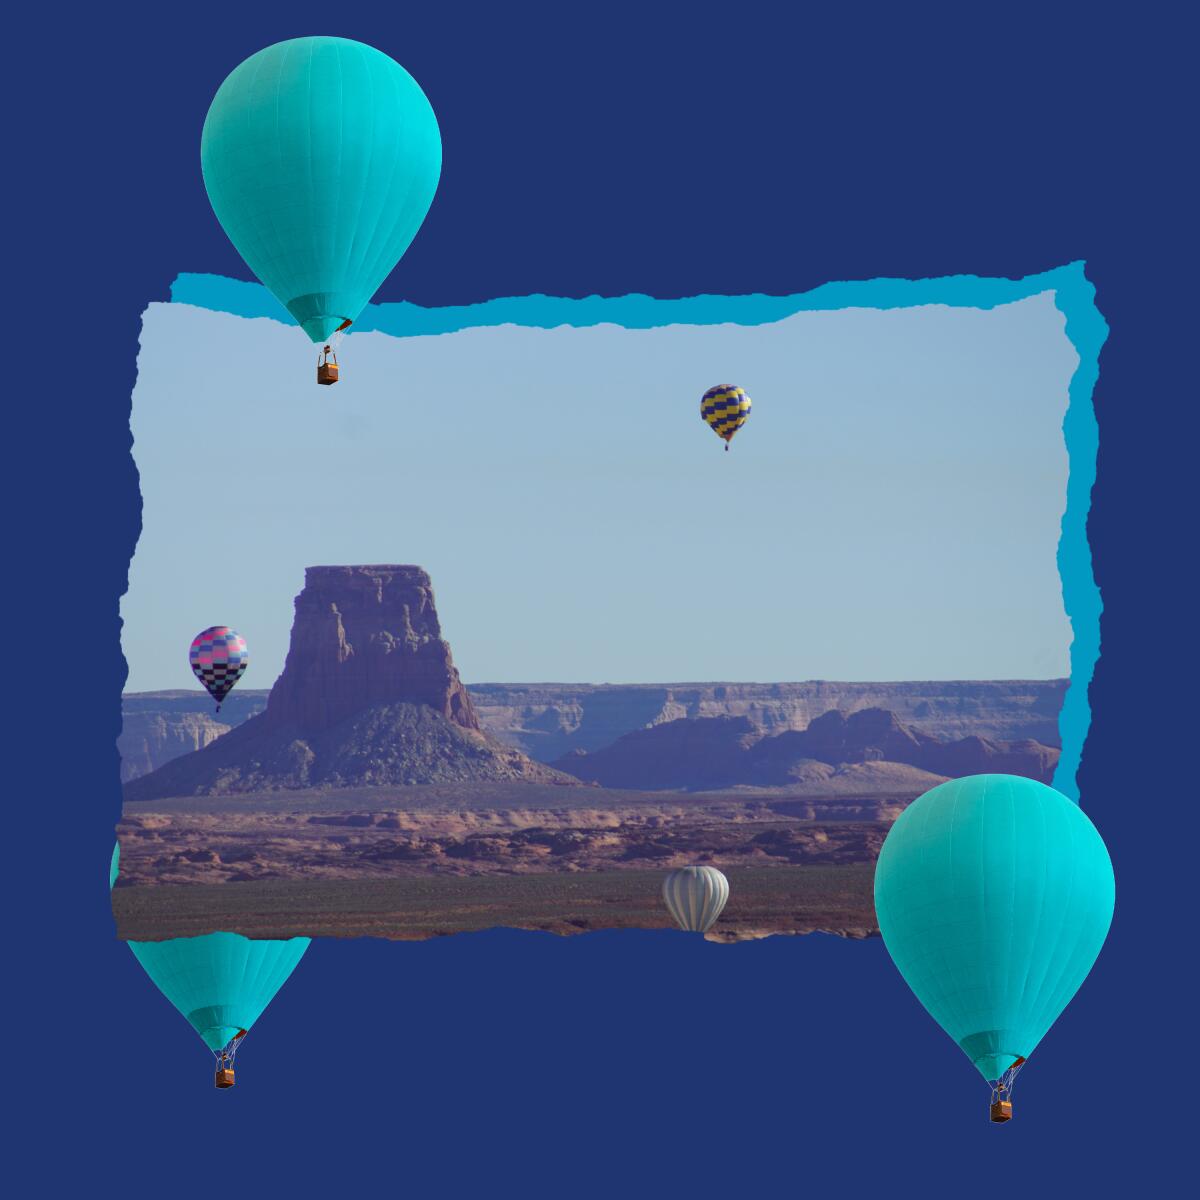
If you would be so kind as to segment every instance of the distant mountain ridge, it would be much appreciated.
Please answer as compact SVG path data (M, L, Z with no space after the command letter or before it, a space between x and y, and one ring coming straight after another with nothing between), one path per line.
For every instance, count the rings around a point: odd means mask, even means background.
M804 728L828 711L852 712L873 707L894 712L898 720L927 735L949 741L975 736L994 742L1033 740L1051 748L1059 746L1058 720L1068 680L1005 681L886 682L706 683L626 685L593 684L474 684L468 689L480 730L537 760L550 763L576 748L595 752L634 730L684 718L743 716L763 735ZM238 688L226 699L219 718L214 718L212 700L200 690L129 693L123 697L124 728L119 743L123 782L144 775L176 757L206 745L266 707L268 691Z
M746 718L763 734L806 729L813 720L833 710L850 713L871 707L891 711L902 722L945 741L974 735L997 741L1035 740L1049 746L1060 746L1058 722L1069 680L1042 680L863 682L810 681L787 683L679 683L622 685L520 684L472 683L472 700L484 729L541 761L550 762L575 749L595 751L631 731L681 719L728 716Z
M894 712L873 707L848 714L835 710L822 714L803 731L792 730L765 736L747 717L713 717L678 720L631 732L592 755L576 750L552 764L584 781L617 788L708 790L740 786L779 787L833 777L841 768L874 764L877 772L911 780L918 792L948 777L995 772L1023 775L1050 783L1061 751L1029 739L1003 743L973 736L948 742L924 734L899 721Z

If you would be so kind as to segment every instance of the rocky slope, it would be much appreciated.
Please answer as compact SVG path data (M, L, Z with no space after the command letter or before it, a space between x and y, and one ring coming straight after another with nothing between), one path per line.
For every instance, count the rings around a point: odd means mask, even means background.
M401 703L371 706L330 729L304 737L293 726L273 726L264 714L256 716L201 751L172 760L160 769L125 785L125 799L133 803L175 796L247 794L289 789L395 786L423 784L522 781L578 786L579 780L533 760L479 732L463 729L425 706Z
M137 802L172 796L246 793L296 788L394 785L442 782L525 780L577 786L578 781L532 760L483 733L441 633L428 574L414 566L309 567L297 607L285 669L269 694L266 709L206 746L177 758L126 785L126 800Z
M1050 782L1060 751L1030 740L1007 744L975 736L946 742L909 727L888 710L869 708L848 714L835 710L817 717L803 730L792 730L765 737L747 717L706 717L673 721L630 733L591 755L578 750L559 759L555 765L583 780L607 787L704 790L737 786L778 787L800 782L819 783L859 767L859 774L873 774L875 787L893 776L902 791L914 786L918 792L945 778L988 772L1016 774Z

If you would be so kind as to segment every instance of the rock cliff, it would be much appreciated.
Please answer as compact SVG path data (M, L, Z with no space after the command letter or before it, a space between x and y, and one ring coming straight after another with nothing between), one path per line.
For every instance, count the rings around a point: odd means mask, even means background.
M213 715L214 703L205 691L179 691L125 694L122 699L122 731L117 744L121 759L121 783L149 773L170 760L207 746L234 727L265 708L267 693L263 691L236 691L226 698L219 719Z
M429 575L417 566L324 566L307 568L304 588L295 601L295 616L285 668L270 693L265 722L268 728L295 730L306 736L318 734L373 705L406 703L428 707L462 729L479 732L480 725L452 660L450 645L442 638Z

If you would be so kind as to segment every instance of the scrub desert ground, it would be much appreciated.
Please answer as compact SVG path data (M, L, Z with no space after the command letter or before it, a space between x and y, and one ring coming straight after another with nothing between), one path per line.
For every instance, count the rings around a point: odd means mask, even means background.
M415 940L500 926L565 934L605 929L670 927L660 896L662 871L629 869L620 871L466 876L411 875L357 880L284 880L168 888L124 888L113 893L119 936L132 941L196 935L221 927L253 937L326 936ZM740 941L779 933L829 932L855 938L877 934L871 897L872 865L849 865L725 869L731 888L730 900L708 940Z

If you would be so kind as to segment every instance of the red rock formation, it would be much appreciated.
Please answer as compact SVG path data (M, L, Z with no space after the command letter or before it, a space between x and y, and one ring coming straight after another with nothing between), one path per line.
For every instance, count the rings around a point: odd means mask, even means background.
M266 712L267 727L294 729L307 736L315 735L370 707L381 704L410 703L426 706L463 728L479 732L479 722L453 662L449 644L441 636L430 577L421 567L403 565L314 566L307 569L304 590L297 596L289 651L283 671L271 692Z
M176 796L239 794L273 790L415 785L439 782L520 781L577 786L579 781L535 761L483 733L440 631L428 574L416 566L310 567L298 598L286 666L269 696L266 709L203 748L176 758L125 785L125 798L134 802Z
M900 722L894 712L878 708L867 708L848 714L836 710L827 712L814 719L803 732L782 734L768 743L780 749L793 741L802 756L832 764L878 761L887 761L924 765L920 760L925 745L933 743L937 740L918 733Z

